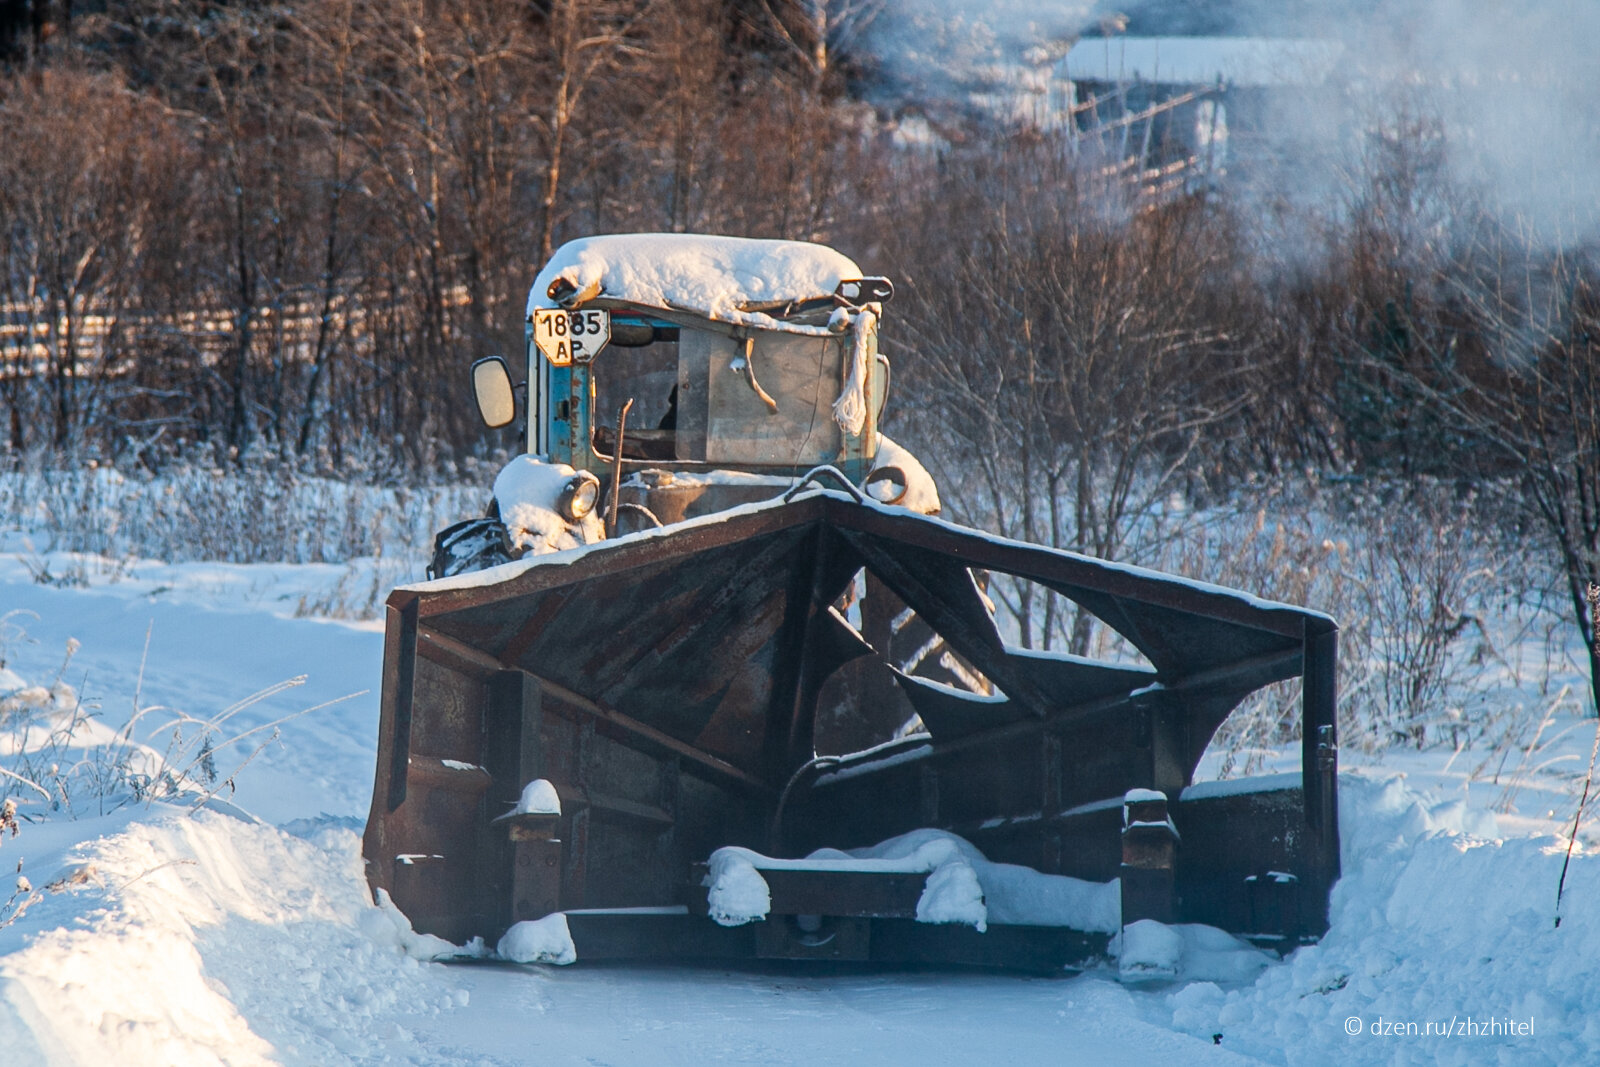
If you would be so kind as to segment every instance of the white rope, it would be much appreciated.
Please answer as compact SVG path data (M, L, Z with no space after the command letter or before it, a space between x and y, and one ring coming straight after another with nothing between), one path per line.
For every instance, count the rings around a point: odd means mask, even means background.
M871 308L864 308L852 319L853 341L850 366L844 387L833 406L834 420L850 436L859 436L864 428L867 416L866 396L868 351L869 343L876 331L877 315Z

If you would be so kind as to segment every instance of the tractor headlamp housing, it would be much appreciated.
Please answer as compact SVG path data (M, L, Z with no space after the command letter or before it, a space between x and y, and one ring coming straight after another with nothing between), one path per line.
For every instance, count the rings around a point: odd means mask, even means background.
M557 500L557 510L568 522L578 522L588 516L594 509L598 499L600 485L597 476L587 471L580 471L569 480L563 488Z

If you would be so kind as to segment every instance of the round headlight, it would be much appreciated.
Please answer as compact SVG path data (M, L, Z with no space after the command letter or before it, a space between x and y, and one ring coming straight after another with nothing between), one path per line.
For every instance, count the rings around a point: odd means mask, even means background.
M909 481L903 470L893 465L880 468L871 472L865 482L863 488L867 495L878 502L891 505L899 503L906 495Z
M599 482L595 475L586 471L580 471L569 480L563 489L557 501L558 510L570 522L580 521L593 511L598 499L599 489Z

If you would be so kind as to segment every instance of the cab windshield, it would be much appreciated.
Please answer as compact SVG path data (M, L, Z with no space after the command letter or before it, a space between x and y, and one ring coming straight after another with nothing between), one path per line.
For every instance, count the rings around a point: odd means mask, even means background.
M597 355L591 368L595 384L594 451L607 460L614 456L618 411L628 399L634 400L624 427L622 453L626 459L762 466L805 467L836 461L844 440L830 409L841 387L845 350L839 337L757 330L747 341L707 330L694 330L656 321L613 317L611 343Z

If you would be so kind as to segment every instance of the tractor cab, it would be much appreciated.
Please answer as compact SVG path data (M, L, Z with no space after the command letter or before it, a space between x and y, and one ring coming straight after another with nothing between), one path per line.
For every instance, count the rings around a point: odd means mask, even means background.
M514 464L517 486L495 489L500 519L541 501L506 498L536 482L542 492L556 483L529 473L531 463L561 471L566 479L556 490L606 515L605 533L664 524L777 495L817 467L831 467L881 501L937 511L937 494L924 469L877 430L891 378L888 361L877 350L878 322L894 287L830 248L810 243L677 234L595 236L563 245L533 283L527 306L527 454ZM504 361L495 356L475 364L471 375L481 415L489 426L509 425L517 414L511 374ZM561 510L555 511L567 524L566 536L542 539L509 529L511 549L553 550L594 540L581 515Z

